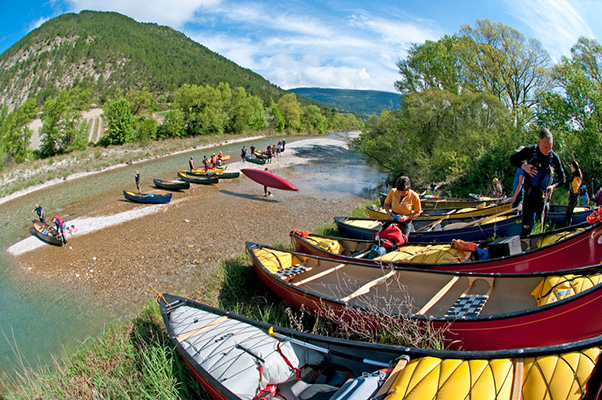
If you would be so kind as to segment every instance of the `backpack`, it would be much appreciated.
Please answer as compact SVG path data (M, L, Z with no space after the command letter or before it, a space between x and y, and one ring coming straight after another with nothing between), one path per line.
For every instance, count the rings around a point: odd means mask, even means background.
M373 239L379 242L380 246L381 246L387 249L392 249L400 246L408 242L408 237L404 235L398 225L394 223L385 226L384 224L380 231L376 232L373 236Z

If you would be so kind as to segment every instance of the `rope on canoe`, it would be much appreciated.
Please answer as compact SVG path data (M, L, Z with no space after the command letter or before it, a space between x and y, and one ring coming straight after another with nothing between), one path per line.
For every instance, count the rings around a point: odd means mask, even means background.
M168 307L171 307L171 304L167 302L162 293L161 293L152 287L152 285L149 285L148 289L147 287L147 292L150 293L155 293L156 295L155 301L158 303L160 298L162 300L163 300Z

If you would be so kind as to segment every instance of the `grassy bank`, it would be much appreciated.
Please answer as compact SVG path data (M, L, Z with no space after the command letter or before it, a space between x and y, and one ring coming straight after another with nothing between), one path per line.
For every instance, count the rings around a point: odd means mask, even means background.
M204 392L192 378L183 362L176 353L173 345L167 336L153 293L149 293L149 302L133 319L123 322L111 322L97 338L89 339L73 352L55 360L51 365L31 366L23 360L16 371L0 380L0 399L55 399L78 398L121 399L187 399L206 398ZM307 315L292 312L262 284L258 284L248 255L242 254L236 257L224 260L217 271L202 284L203 290L195 293L177 293L184 296L273 324L298 328L308 331L324 333L329 329L327 324L320 325L312 318ZM333 234L337 231L333 224L329 224L318 230L322 234ZM274 244L281 247L291 246L286 242ZM366 205L362 205L357 212L361 213Z

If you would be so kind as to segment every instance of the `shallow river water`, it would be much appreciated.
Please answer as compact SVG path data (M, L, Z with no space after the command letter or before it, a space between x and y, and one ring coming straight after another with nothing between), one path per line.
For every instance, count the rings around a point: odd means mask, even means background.
M271 138L223 145L216 149L196 150L59 183L0 204L0 213L3 217L4 229L0 231L0 305L0 370L6 372L14 367L17 352L32 364L48 361L51 355L99 333L108 322L124 315L124 309L118 302L108 305L98 302L94 286L73 285L54 274L50 280L42 273L29 275L25 257L17 260L6 250L12 245L30 237L31 213L34 203L40 203L45 207L47 220L60 213L67 221L94 215L110 210L114 214L133 207L131 203L125 201L121 193L123 189L133 190L133 171L138 168L143 178L143 192L152 189L152 178L173 179L177 169L185 168L190 155L194 154L196 163L200 165L203 155L219 151L232 155L232 162L238 162L241 147L253 144L261 150L276 140ZM287 145L295 149L295 161L287 163L287 151L281 156L282 166L269 166L271 171L291 181L299 188L299 192L275 192L274 206L291 214L309 212L295 208L309 208L312 204L344 204L348 208L365 200L375 198L385 177L384 173L367 165L359 153L341 148L340 143L345 143L348 135L340 133L318 137L326 144L315 144L316 136L307 146L308 137L287 137ZM262 189L241 175L238 182L219 183L219 189L194 188L198 192L203 191L233 198L237 201L258 200ZM31 253L41 257L50 257L43 262L53 265L61 265L64 247ZM264 168L246 163L245 168ZM68 244L79 245L75 236ZM320 219L332 221L333 214ZM35 263L38 269L45 264ZM177 280L172 284L177 287Z

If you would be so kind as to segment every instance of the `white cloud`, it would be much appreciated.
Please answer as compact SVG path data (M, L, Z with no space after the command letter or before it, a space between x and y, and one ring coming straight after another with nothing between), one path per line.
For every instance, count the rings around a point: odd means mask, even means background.
M138 21L145 22L153 22L163 25L167 25L177 29L183 26L186 22L190 21L198 10L205 9L209 9L218 6L222 0L171 0L167 1L157 0L105 0L101 1L97 0L66 0L76 12L87 9L101 11L115 11L126 15Z
M37 20L31 23L29 29L29 31L33 30L37 28L50 19L49 17L42 17Z
M510 13L514 15L530 28L534 33L534 37L538 38L542 43L544 48L548 50L553 58L557 59L563 55L568 55L570 49L577 41L579 36L594 37L593 31L583 16L578 12L573 3L568 0L526 0L520 1L506 0L506 4Z

